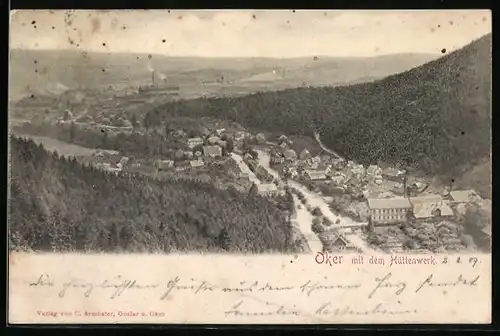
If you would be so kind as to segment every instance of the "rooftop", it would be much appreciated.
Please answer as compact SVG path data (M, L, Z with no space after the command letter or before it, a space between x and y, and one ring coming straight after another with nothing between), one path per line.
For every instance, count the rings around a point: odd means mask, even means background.
M413 213L416 218L431 218L436 216L435 213L436 210L439 210L441 216L453 216L453 211L447 202L443 201L438 202L429 202L413 203Z
M410 201L413 205L417 204L426 203L439 203L443 201L443 200L442 196L438 195L429 195L427 196L422 196L414 197L410 197Z
M489 236L491 236L491 225L487 225L480 230L485 234Z
M393 168L387 168L383 170L383 174L386 175L399 176L405 173L397 169Z
M326 172L322 170L307 170L306 173L311 179L326 179Z
M464 203L472 201L472 198L477 197L477 194L472 190L455 190L457 191L452 191L451 190L450 195L454 201L459 202L464 202Z
M271 183L267 184L256 184L257 190L260 192L266 192L273 191L277 191L277 188L275 184Z
M197 167L205 165L204 164L202 160L192 160L191 162L190 160L190 165L193 167Z
M284 152L285 157L290 158L295 157L297 156L296 152L292 149L289 149Z
M371 209L388 209L407 208L411 208L411 206L410 201L406 198L404 198L400 197L402 198L398 198L376 199L368 199L368 204Z
M196 138L190 138L189 137L188 142L203 142L203 139L199 137L194 137Z
M328 238L327 239L331 242L333 243L338 240L342 241L346 246L352 246L351 242L344 236L342 234L335 230L334 230L327 232L330 234Z
M215 146L204 146L203 149L204 155L208 156L209 155L218 155L220 156L222 152L221 147L217 146L213 145Z

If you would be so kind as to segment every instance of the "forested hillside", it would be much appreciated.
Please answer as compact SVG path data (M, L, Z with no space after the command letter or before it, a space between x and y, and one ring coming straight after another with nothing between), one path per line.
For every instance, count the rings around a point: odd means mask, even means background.
M243 195L233 190L221 191L207 184L182 181L159 181L139 176L116 176L98 171L47 151L30 140L11 137L11 178L9 226L10 249L29 249L37 251L145 252L218 251L257 253L276 251L293 252L290 226L286 214L269 200L256 195Z
M239 98L199 99L169 103L150 111L151 118L160 124L171 116L208 116L231 119L249 127L292 134L312 134L314 129L319 131L324 144L347 158L366 164L381 162L399 165L437 175L443 174L450 175L461 173L464 169L487 156L490 150L491 52L491 34L475 41L466 47L412 70L371 83L332 88L301 88L275 92L260 93Z

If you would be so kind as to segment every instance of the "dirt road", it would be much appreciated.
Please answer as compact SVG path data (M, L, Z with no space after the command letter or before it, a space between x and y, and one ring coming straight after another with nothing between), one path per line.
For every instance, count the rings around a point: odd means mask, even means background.
M317 207L321 210L322 214L334 224L339 219L339 223L333 225L341 227L350 224L357 223L349 217L345 217L334 214L331 210L328 203L319 195L311 191L299 183L298 182L289 180L288 185L292 188L304 194L308 205L314 208ZM354 245L364 253L375 253L375 251L371 248L368 245L360 236L353 234L346 238ZM259 164L267 170L270 174L279 179L280 178L278 173L269 166L270 158L269 154L259 150L257 150L259 157ZM304 222L299 225L305 237L309 234L306 226L310 226L309 219L305 215L301 215ZM339 229L341 233L348 230L344 229ZM311 224L312 222L312 214L311 216Z
M336 153L325 146L324 145L321 141L320 138L319 133L315 132L314 135L314 137L315 139L323 150L336 157L337 158L341 158L341 156Z

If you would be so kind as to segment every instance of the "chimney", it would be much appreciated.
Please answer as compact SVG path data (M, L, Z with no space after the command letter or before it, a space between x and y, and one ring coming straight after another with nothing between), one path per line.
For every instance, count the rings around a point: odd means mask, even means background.
M405 197L409 198L410 197L409 192L407 180L408 178L407 172L405 172L404 179L404 193Z
M155 73L156 72L152 71L152 84L154 87L155 83Z

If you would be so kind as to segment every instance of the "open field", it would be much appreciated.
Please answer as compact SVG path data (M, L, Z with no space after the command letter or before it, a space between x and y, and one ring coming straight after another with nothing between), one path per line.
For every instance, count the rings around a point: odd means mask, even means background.
M45 149L51 152L56 151L59 155L64 156L90 156L100 149L93 149L80 146L68 143L58 140L47 137L39 136L24 135L16 134L18 136L25 138L30 138L37 144L42 144Z
M219 96L247 94L252 92L278 90L306 85L326 85L337 86L374 80L418 66L438 56L431 54L405 54L365 58L342 58L330 57L277 59L271 58L214 58L192 57L170 57L162 55L107 53L83 53L78 51L30 50L13 49L10 54L11 66L10 99L17 100L30 95L56 95L68 90L88 90L108 88L118 89L150 84L152 80L152 71L155 71L157 81L180 87L180 98L191 98L215 94Z

